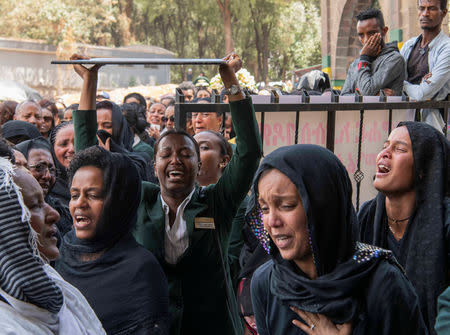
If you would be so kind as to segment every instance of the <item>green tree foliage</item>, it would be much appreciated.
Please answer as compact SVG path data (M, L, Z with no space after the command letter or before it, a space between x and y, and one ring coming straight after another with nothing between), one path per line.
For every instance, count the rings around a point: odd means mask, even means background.
M0 0L0 29L2 37L22 38L43 40L58 47L58 52L61 57L68 57L74 50L74 43L85 43L103 46L120 46L132 44L149 44L159 46L174 52L177 57L202 58L216 58L225 56L225 33L229 36L229 29L224 30L224 17L219 4L227 4L231 18L231 30L234 47L244 60L244 65L254 74L258 81L289 79L293 69L313 65L320 62L320 0L303 0L299 1L287 0L144 0ZM172 81L181 81L188 68L172 67ZM195 75L203 71L209 77L214 75L217 69L210 67L194 68Z
M272 42L278 47L271 48L270 76L273 78L286 78L289 74L289 70L315 65L321 63L321 32L319 7L311 1L307 1L301 2L297 1L292 3L284 9L281 15L278 28Z

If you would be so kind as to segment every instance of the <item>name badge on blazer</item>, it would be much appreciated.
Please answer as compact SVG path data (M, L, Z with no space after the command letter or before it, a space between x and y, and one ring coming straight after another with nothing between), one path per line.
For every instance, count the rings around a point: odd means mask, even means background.
M215 229L214 219L211 217L196 217L194 222L195 224L195 228L198 229Z

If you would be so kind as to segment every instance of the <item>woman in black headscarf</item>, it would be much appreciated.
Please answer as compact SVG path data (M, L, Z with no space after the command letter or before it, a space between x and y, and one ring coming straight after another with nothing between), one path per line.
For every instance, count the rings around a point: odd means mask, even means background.
M50 195L55 198L60 200L67 207L70 199L68 183L68 177L67 170L74 155L74 127L73 122L64 122L55 127L50 133L49 137L56 170L56 181L50 192Z
M449 286L450 242L450 219L446 211L450 208L449 189L450 166L449 161L450 143L441 133L427 124L415 122L402 122L391 133L376 161L377 169L374 185L380 193L374 199L363 204L358 215L359 222L358 231L360 241L391 250L399 262L405 269L420 299L422 314L431 334L434 326L436 315L437 297Z
M74 221L74 229L65 235L60 251L61 256L56 265L58 272L69 282L81 291L93 308L108 334L166 334L168 327L168 291L166 279L159 264L153 254L137 244L132 234L137 217L137 211L141 196L141 179L132 161L125 155L109 152L97 145L78 153L70 165L71 189L70 211Z
M121 108L113 102L104 100L96 105L96 129L89 129L93 132L82 136L89 139L95 132L94 140L99 140L102 146L113 152L125 154L131 158L140 175L143 180L153 180L152 166L147 163L148 157L146 154L142 155L138 152L133 152L133 148L134 136L126 120L122 114Z
M352 190L351 183L345 168L336 156L326 149L313 145L297 145L278 149L265 158L256 174L247 217L263 245L271 254L272 260L261 266L253 276L251 285L252 301L259 334L303 334L292 322L297 316L289 306L312 313L323 314L335 324L351 323L353 334L427 334L420 312L418 299L412 286L393 257L391 252L368 245L353 242L352 226L357 220L351 200ZM318 325L310 319L305 319L312 333Z
M27 160L27 168L39 183L43 191L43 194L46 202L60 214L60 219L57 224L58 229L60 234L59 239L72 228L72 219L68 207L64 205L61 201L49 194L56 181L56 170L51 148L49 142L42 137L26 141L21 143L16 146L16 149L24 155Z

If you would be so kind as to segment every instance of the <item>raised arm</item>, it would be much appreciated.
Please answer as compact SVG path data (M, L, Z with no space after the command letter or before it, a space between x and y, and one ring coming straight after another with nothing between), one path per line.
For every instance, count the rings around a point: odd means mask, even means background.
M76 152L98 144L96 135L97 129L96 106L96 96L98 76L98 71L101 65L95 65L89 69L81 65L74 65L75 72L82 78L83 82L80 100L79 109L73 112L73 118L75 134L74 144ZM87 57L75 54L70 57L71 60L82 59L88 59Z
M225 229L230 230L232 220L237 209L248 191L262 155L262 146L252 102L250 98L245 98L244 94L241 92L235 95L230 95L229 102L233 124L236 134L236 150L231 160L217 184L209 187L213 190L215 204L222 204L223 212L221 215L227 216L227 220L223 221L231 224ZM234 73L240 68L241 61L237 55L233 54L227 57L229 64L221 66L220 71L225 87L228 88L232 85L238 85L238 81Z

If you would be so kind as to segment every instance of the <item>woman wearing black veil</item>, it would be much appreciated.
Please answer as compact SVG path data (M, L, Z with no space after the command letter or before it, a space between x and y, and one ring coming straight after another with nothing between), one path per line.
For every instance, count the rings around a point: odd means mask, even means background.
M153 254L138 244L132 235L132 231L136 223L141 194L141 179L133 161L126 155L110 152L98 146L94 146L78 153L71 163L69 170L71 200L69 206L75 228L65 235L60 250L61 257L56 264L56 268L63 278L81 291L93 308L108 334L166 334L168 330L168 292L167 281L161 268Z
M297 145L277 149L265 158L256 174L247 218L265 249L269 251L272 259L260 267L253 276L251 286L252 302L259 334L306 334L291 322L299 317L290 307L312 313L323 315L336 325L345 324L347 331L351 323L352 334L428 334L421 315L417 295L390 251L355 242L353 238L352 227L357 220L351 200L352 188L347 172L338 158L326 149L313 145ZM320 325L310 318L305 318L303 322L309 334L317 332Z
M358 231L360 241L391 250L398 261L405 269L407 275L415 288L420 300L422 313L430 333L434 333L438 296L449 286L450 242L450 218L446 212L450 208L449 187L450 168L449 161L450 143L440 132L427 124L415 122L402 122L391 133L376 161L377 170L373 186L380 192L375 198L363 204L358 215L359 222Z

